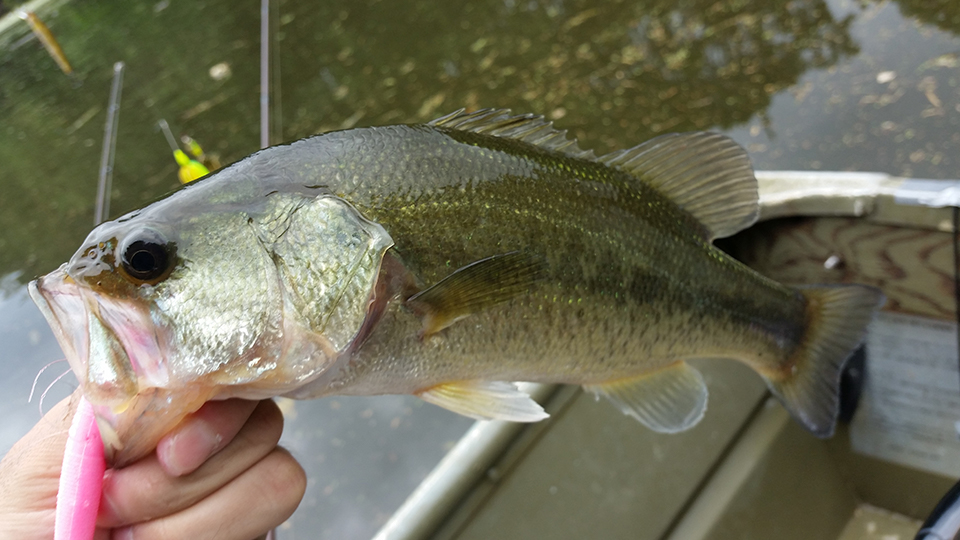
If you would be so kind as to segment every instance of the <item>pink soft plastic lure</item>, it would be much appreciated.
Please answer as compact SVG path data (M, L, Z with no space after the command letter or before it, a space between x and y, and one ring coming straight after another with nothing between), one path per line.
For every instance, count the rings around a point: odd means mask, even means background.
M93 539L101 494L105 463L104 448L91 404L82 396L69 430L60 477L56 506L54 540L88 540Z

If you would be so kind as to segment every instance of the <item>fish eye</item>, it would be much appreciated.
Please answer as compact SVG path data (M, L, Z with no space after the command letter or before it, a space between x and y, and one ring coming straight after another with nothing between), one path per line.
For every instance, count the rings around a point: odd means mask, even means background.
M160 233L150 230L145 230L137 234L131 235L120 251L120 262L123 269L131 278L144 282L157 282L168 274L173 261L174 244L166 241Z

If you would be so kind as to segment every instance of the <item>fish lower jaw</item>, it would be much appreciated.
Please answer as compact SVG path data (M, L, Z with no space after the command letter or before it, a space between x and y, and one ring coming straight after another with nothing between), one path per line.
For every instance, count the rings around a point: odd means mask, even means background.
M97 425L104 445L105 457L108 462L113 462L117 453L124 448L116 431L110 423L98 416L96 416Z
M30 296L48 323L72 370L80 377L85 373L89 346L87 335L87 320L85 308L77 286L65 272L65 264L58 269L29 283L28 290Z
M107 452L108 465L114 468L120 468L130 464L153 452L161 439L175 428L187 416L195 412L207 401L220 397L218 388L209 384L195 384L176 388L144 388L120 410L103 405L92 404Z

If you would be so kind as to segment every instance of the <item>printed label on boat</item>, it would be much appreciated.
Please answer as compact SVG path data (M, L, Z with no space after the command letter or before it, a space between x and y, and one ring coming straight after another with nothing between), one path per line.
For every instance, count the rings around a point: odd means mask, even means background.
M955 323L902 314L880 313L870 328L867 340L867 374L863 394L850 429L852 447L856 452L916 468L953 477L960 476L960 371L958 364L957 329Z

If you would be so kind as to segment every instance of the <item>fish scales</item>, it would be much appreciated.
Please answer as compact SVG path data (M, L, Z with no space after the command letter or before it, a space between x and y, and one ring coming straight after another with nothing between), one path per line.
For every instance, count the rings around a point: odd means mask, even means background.
M417 365L408 391L449 380L453 370L466 379L483 374L515 380L594 382L609 378L610 363L629 369L655 368L680 358L700 357L709 346L707 357L741 357L756 348L782 351L768 360L779 361L792 349L769 341L797 341L805 321L804 300L794 291L750 271L692 232L691 217L627 174L586 160L556 157L532 145L502 144L499 138L402 126L329 134L344 157L325 155L317 178L331 178L326 187L389 231L405 264L429 285L458 268L492 254L524 250L544 255L549 273L538 290L498 309L476 314L464 328L451 327L441 343L425 349L413 329L420 321L384 323L360 353L353 375L381 373L384 392ZM311 154L328 143L319 137L292 144L289 152ZM373 138L379 153L356 161ZM519 333L511 328L514 319L536 321ZM580 327L599 328L588 340L578 338ZM695 305L701 309L697 317L686 316ZM361 382L358 393L373 390ZM644 329L643 320L657 322ZM598 360L604 368L592 368Z
M840 368L861 339L882 294L864 286L791 288L759 275L712 246L712 240L751 225L757 214L756 182L744 150L725 137L704 133L669 135L597 159L539 117L487 110L449 115L428 124L363 128L325 134L258 152L147 207L96 228L70 262L31 284L31 294L52 326L97 413L118 466L149 452L163 433L210 398L406 393L468 416L533 422L547 415L510 381L581 384L657 432L677 432L694 426L704 414L708 388L686 359L721 358L743 361L759 373L796 418L817 436L833 432Z

